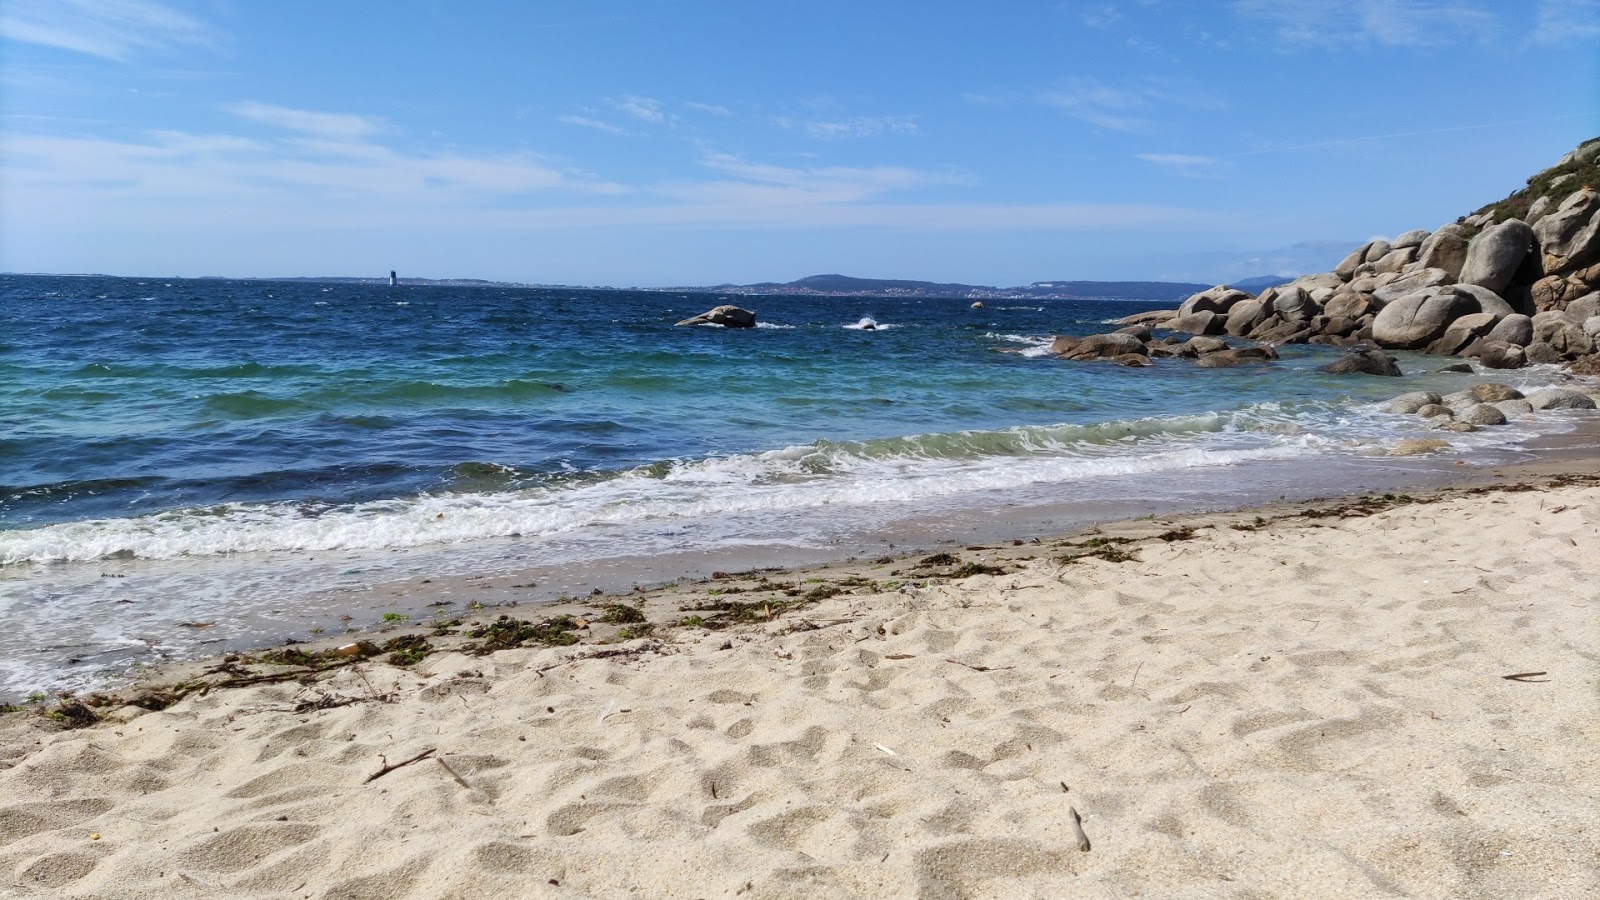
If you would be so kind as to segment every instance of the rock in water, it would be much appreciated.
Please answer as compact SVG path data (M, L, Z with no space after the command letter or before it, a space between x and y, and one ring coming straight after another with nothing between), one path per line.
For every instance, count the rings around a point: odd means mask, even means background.
M1323 367L1323 371L1333 374L1364 374L1397 377L1402 374L1394 357L1377 350L1353 352Z
M756 317L754 312L731 305L719 305L711 310L676 323L677 326L708 324L720 325L729 328L751 328L756 326Z

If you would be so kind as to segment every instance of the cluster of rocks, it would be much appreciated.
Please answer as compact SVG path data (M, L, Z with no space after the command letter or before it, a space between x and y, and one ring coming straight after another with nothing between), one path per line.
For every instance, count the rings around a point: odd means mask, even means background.
M1232 335L1267 344L1312 343L1405 350L1475 358L1486 368L1515 368L1532 363L1568 363L1576 372L1600 375L1600 195L1585 180L1600 181L1600 139L1593 139L1565 156L1557 165L1529 179L1530 188L1476 214L1433 230L1413 230L1389 240L1372 240L1353 251L1330 272L1304 276L1254 295L1222 285L1190 296L1178 309L1133 315L1118 322L1202 336ZM1061 354L1073 359L1088 349L1068 343ZM1134 349L1110 356L1119 361Z
M1560 409L1597 409L1596 397L1571 388L1547 387L1526 395L1508 385L1492 382L1480 382L1465 390L1446 395L1423 391L1407 393L1394 398L1385 405L1388 412L1415 415L1428 421L1431 427L1449 431L1468 432L1487 426L1505 425L1511 419L1541 410Z

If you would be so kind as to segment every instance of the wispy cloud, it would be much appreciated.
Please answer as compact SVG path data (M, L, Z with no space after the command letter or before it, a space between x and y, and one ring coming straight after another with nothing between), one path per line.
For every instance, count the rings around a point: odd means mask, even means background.
M115 61L126 61L142 52L156 52L188 47L216 47L218 35L204 23L153 0L7 0L0 8L0 36L10 40L62 49Z
M669 116L662 110L660 101L652 98L632 95L626 95L612 101L615 108L621 112L637 120L650 124L663 124L667 122Z
M727 117L733 115L733 111L729 108L723 105L691 101L682 103L685 108L722 117Z
M1088 79L1072 79L1064 89L1042 92L1038 98L1046 104L1066 112L1074 117L1097 127L1115 131L1132 132L1148 130L1154 123L1143 113L1160 93L1151 88L1116 88Z
M324 138L349 140L366 137L381 131L383 127L381 120L367 116L310 111L251 101L230 104L224 107L230 113L252 121L292 131Z
M1420 47L1448 45L1463 40L1487 40L1498 28L1495 16L1474 3L1442 0L1236 0L1234 7L1239 15L1271 24L1276 37L1287 42L1327 45L1352 40L1389 46Z
M558 117L558 121L567 124L596 130L616 135L626 135L627 131L615 125L589 117L577 115L563 115Z
M1210 156L1183 154L1142 153L1135 156L1138 159L1169 170L1178 174L1192 176L1210 174L1214 174L1221 161Z
M881 116L877 117L855 117L830 121L806 121L803 126L807 135L814 138L828 140L847 138L866 138L884 135L917 135L920 128L912 118L903 116Z
M1545 44L1559 44L1573 42L1600 42L1600 0L1539 0L1535 24L1531 38L1534 43Z

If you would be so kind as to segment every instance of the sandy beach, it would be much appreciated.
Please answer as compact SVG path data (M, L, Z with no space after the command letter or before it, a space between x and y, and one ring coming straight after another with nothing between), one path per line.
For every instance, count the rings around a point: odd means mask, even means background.
M374 658L321 674L192 693L165 709L106 708L103 722L71 731L37 714L0 718L0 897L1064 897L1589 897L1600 893L1597 655L1600 651L1600 487L1589 475L1434 494L1126 523L1047 543L967 549L954 558L884 560L798 573L752 573L647 593L630 600L652 621L747 618L719 630L679 625L626 641L596 616L581 643L476 654L440 650L405 669ZM212 668L211 682L304 670L246 660ZM165 674L169 688L195 670Z

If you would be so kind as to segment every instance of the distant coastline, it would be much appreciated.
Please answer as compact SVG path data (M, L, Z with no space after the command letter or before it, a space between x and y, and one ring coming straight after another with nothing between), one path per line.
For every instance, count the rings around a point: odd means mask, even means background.
M399 277L399 285L535 289L616 290L756 296L850 296L874 298L934 298L980 300L1028 299L1041 300L1081 299L1162 302L1183 300L1214 285L1188 282L1054 280L1009 287L894 279L875 279L830 274L810 276L789 282L642 287L507 282L473 278L439 278ZM234 278L227 276L115 276L91 273L61 273L52 277L135 277L211 281L267 281L388 286L388 276L291 276ZM1228 286L1253 292L1287 283L1291 278L1267 275L1241 280ZM10 275L52 275L48 273L3 273Z

